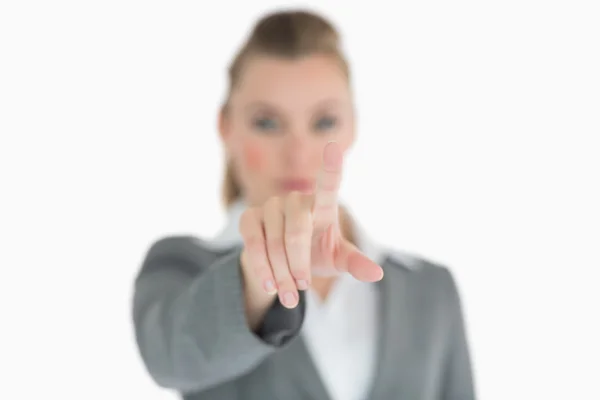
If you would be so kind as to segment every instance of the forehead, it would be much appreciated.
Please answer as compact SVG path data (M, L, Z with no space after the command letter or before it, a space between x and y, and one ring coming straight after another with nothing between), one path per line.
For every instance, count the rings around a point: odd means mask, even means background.
M262 101L292 107L310 107L316 103L325 100L337 100L341 102L347 102L350 94L347 78L342 69L335 59L325 56L314 55L299 59L288 59L269 57L256 57L249 60L244 67L236 92L237 100L241 103L246 103L252 101Z

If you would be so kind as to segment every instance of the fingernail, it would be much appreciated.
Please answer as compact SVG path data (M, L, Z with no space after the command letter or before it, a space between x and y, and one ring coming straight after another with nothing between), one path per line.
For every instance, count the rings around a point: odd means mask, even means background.
M266 282L265 280L264 287L265 291L269 294L274 294L276 291L276 289L273 281L271 280L267 280Z
M292 292L288 292L284 294L283 298L283 302L285 306L290 307L290 308L295 306L296 304L296 297Z
M297 280L296 282L299 290L304 290L308 289L308 282L305 280Z

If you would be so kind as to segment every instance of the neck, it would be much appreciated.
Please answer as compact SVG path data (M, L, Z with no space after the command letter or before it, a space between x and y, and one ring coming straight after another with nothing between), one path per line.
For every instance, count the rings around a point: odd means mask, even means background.
M335 277L314 277L312 280L311 287L313 291L317 294L321 301L326 301L336 280L339 278Z

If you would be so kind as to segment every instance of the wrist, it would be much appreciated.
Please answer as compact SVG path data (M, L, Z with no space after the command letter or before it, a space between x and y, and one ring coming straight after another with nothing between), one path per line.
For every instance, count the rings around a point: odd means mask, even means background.
M248 325L252 331L256 331L261 324L266 313L273 303L277 298L277 292L270 294L265 291L262 284L248 268L247 256L244 250L243 250L240 256L240 265L242 274L242 283L244 290L245 307Z

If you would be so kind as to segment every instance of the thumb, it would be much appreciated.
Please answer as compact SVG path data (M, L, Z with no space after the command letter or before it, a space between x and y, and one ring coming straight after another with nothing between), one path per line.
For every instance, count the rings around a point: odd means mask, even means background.
M348 272L355 278L358 280L366 282L375 282L381 280L383 277L383 269L376 263L365 255L354 245L345 239L343 239L339 244L336 250L334 258L335 265L338 270Z

